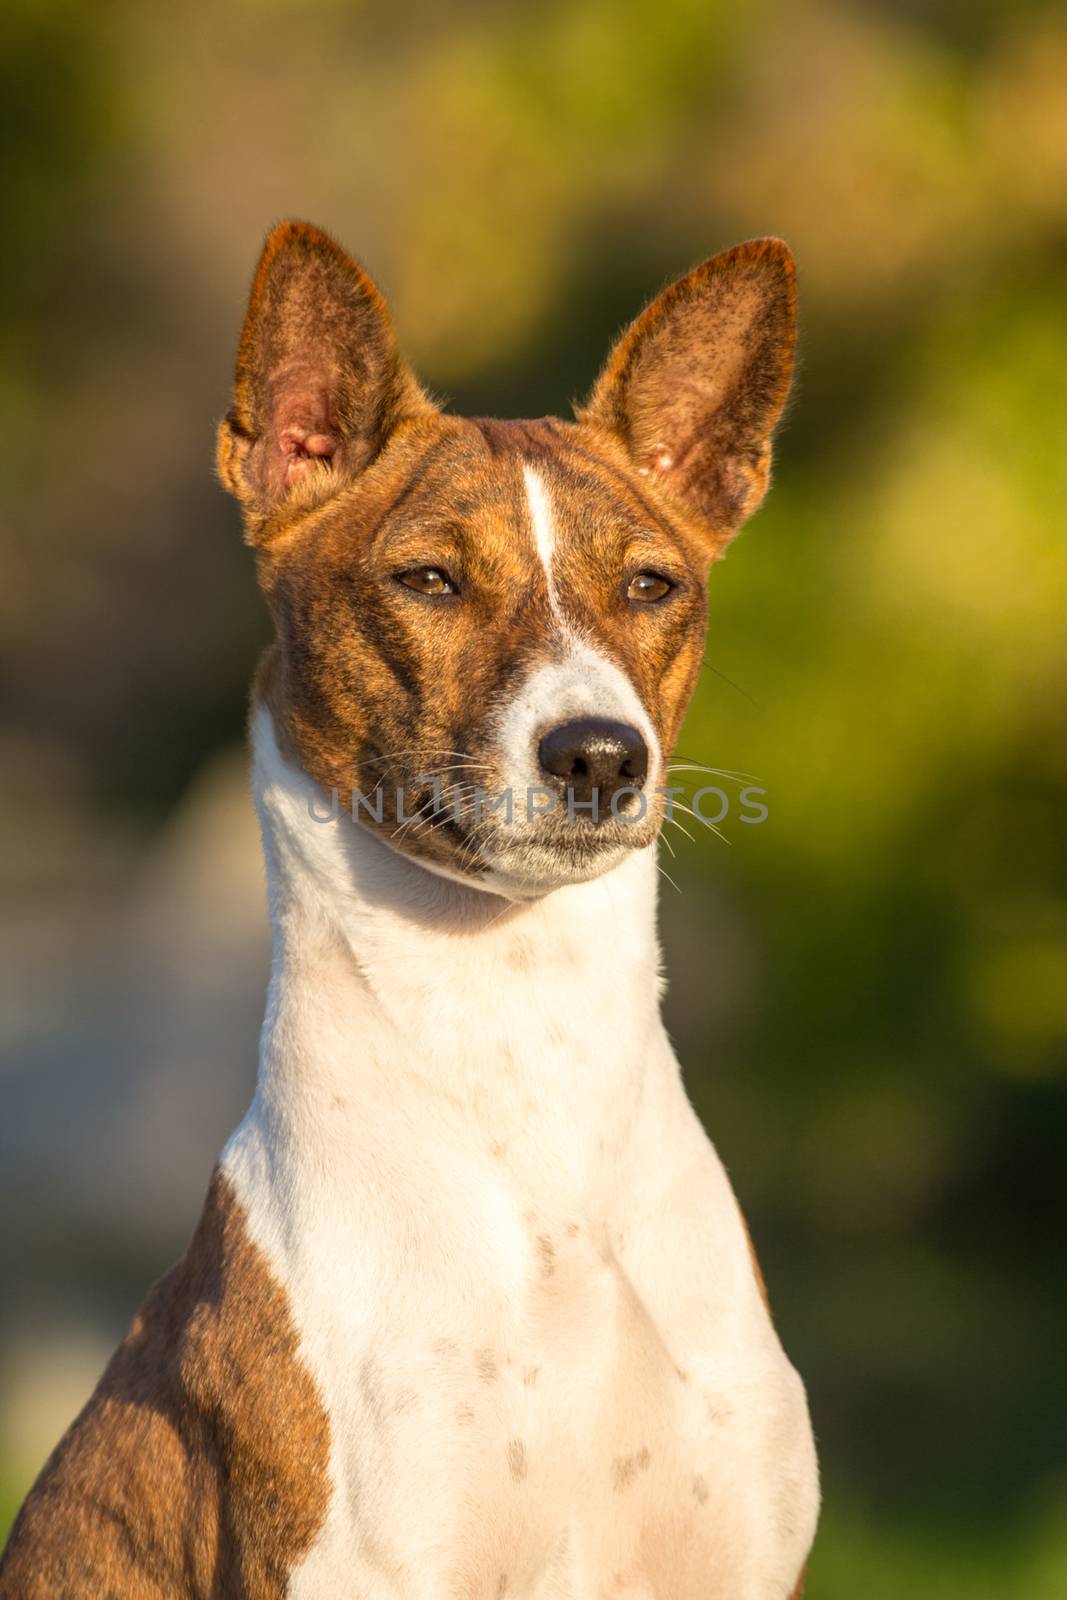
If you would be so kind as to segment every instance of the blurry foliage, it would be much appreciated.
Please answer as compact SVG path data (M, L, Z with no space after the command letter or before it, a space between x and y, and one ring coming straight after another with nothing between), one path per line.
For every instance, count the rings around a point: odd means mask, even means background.
M391 296L405 346L429 383L475 412L561 410L587 387L615 329L665 280L712 250L758 231L788 236L799 260L803 325L799 381L768 506L713 578L708 666L680 745L688 757L757 773L768 787L769 822L676 845L663 914L672 986L668 1009L692 1089L752 1216L786 1343L809 1382L828 1500L810 1596L1053 1596L1067 1585L1061 1421L1052 1403L1064 1339L1064 1280L1054 1232L1062 1197L1067 974L1065 423L1067 419L1067 24L1052 5L762 2L743 9L706 0L388 6L282 0L161 8L16 0L0 25L8 181L0 317L9 471L0 535L7 736L30 772L74 767L102 808L161 818L214 747L239 737L242 700L264 624L234 516L210 482L210 418L223 409L244 291L262 230L280 214L311 215L360 251Z

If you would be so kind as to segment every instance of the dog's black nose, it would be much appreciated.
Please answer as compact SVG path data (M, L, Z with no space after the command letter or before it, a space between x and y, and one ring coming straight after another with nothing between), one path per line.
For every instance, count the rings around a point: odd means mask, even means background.
M584 718L567 722L550 730L539 742L539 759L542 770L574 793L575 801L590 800L595 789L602 806L606 807L618 790L629 787L642 788L648 769L648 749L640 731L625 723L599 718Z

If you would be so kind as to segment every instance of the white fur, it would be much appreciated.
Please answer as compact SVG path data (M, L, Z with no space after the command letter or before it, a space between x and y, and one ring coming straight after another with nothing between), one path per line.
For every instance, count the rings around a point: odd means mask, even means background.
M554 612L558 617L560 608L554 582L553 561L556 543L555 529L550 500L544 481L535 468L527 464L523 470L524 482L537 554L545 574L550 603Z
M782 1352L757 1290L739 1214L724 1171L689 1105L659 1016L653 851L631 852L604 877L514 905L433 876L349 821L313 822L311 781L282 760L265 710L254 724L255 786L268 863L274 957L256 1097L223 1156L256 1238L286 1288L306 1358L330 1416L332 1493L324 1529L290 1583L293 1600L442 1600L450 1596L543 1600L674 1595L680 1600L784 1600L811 1539L819 1493L803 1387ZM537 706L578 703L583 680L576 654L532 683L511 727L516 765Z

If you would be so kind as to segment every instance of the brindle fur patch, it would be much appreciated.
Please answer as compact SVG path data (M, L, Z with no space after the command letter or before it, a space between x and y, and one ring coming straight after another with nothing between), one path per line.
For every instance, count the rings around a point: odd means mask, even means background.
M282 1600L293 1568L310 1547L325 1517L329 1493L329 1426L316 1386L301 1359L285 1293L248 1235L243 1212L226 1177L215 1171L198 1228L182 1261L152 1290L85 1408L57 1447L23 1506L0 1566L1 1600L213 1600L240 1595L249 1600Z

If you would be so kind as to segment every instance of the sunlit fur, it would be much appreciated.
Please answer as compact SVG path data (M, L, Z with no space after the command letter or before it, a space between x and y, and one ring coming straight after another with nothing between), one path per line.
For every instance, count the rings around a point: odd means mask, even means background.
M0 1600L214 1600L222 1594L265 1600L779 1600L799 1596L818 1507L817 1470L803 1387L778 1344L749 1240L723 1168L688 1102L659 1011L655 841L659 818L572 823L558 813L515 826L467 812L474 785L493 795L539 783L539 738L557 723L588 714L623 721L644 735L650 790L661 784L703 651L706 572L766 489L772 432L788 389L793 337L792 266L784 245L764 240L708 261L662 295L620 339L578 422L497 423L443 415L401 363L382 298L361 268L317 229L286 223L267 239L239 349L234 407L219 429L219 473L238 497L277 634L253 693L254 787L268 870L273 960L255 1100L223 1155L199 1230L182 1262L147 1300L103 1380L30 1493L0 1572ZM419 806L419 787L436 771L459 804L458 821ZM630 577L651 569L671 585L654 604L628 598ZM426 566L450 576L429 596L399 579ZM382 821L344 809L383 788ZM407 789L409 823L398 820L395 791Z

